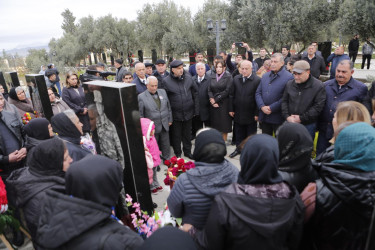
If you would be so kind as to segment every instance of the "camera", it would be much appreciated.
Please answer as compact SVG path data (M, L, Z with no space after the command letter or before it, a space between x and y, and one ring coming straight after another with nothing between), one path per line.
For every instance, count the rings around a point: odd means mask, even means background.
M243 42L235 42L235 46L238 47L243 47Z

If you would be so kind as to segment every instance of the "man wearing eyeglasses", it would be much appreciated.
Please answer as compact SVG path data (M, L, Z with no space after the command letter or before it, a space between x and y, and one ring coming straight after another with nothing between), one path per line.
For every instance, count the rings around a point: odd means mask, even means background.
M306 127L314 141L317 119L324 106L326 99L326 93L324 85L321 81L312 76L310 70L310 65L306 60L301 60L294 63L293 70L294 80L290 80L286 85L282 100L282 116L289 122L296 123L300 123Z
M124 83L132 83L133 80L133 76L131 72L128 71L127 70L124 74L122 79Z

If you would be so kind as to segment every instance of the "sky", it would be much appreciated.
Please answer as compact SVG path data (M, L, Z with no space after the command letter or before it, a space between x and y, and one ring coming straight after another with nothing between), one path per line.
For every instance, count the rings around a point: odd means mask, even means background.
M130 21L136 20L137 16L137 11L141 10L144 4L162 2L162 0L67 0L55 0L51 1L31 0L0 0L0 51L12 49L47 45L51 38L60 38L63 33L61 26L63 20L61 13L67 8L71 11L76 18L76 22L81 18L90 15L96 18L110 14L115 17L120 18L125 18ZM184 7L189 7L193 15L203 6L203 0L174 0L175 3Z

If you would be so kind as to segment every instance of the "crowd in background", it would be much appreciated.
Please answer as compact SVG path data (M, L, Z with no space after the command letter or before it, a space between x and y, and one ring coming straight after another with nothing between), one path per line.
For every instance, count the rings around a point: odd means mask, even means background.
M58 72L51 64L45 73L48 93L54 115L50 122L44 118L37 118L32 104L22 87L13 88L6 94L0 94L0 148L1 176L6 186L10 205L17 208L15 217L21 219L21 212L36 249L138 249L159 249L168 237L174 236L179 248L194 249L244 249L252 246L257 249L365 249L375 203L375 131L372 125L375 83L368 89L365 84L353 78L354 66L340 46L326 59L331 62L330 79L323 83L319 77L325 69L325 63L314 42L301 57L291 55L288 45L268 58L265 49L261 49L258 58L254 60L249 44L243 43L247 54L234 56L236 61L231 60L236 45L231 46L231 53L222 52L214 58L212 69L205 63L203 54L197 52L196 63L185 70L182 60L173 60L168 67L163 59L156 60L156 64L137 62L133 73L126 70L121 59L116 60L116 82L134 83L136 87L151 193L163 192L155 173L163 160L171 157L171 146L176 157L184 156L195 161L196 168L189 170L178 178L166 202L172 215L182 219L184 233L168 228L160 229L143 243L142 238L121 222L125 205L120 202L123 197L123 168L119 162L99 155L82 143L82 136L91 134L93 130L82 84L78 75L72 72L67 73L64 89L59 87ZM240 156L240 171L225 158L229 143L235 143L236 149L228 157ZM102 65L95 65L89 69L101 80ZM22 236L14 229L13 245L22 244ZM312 160L316 132L318 132L316 158ZM21 120L26 113L32 116L25 126ZM232 142L228 142L228 135L233 132Z

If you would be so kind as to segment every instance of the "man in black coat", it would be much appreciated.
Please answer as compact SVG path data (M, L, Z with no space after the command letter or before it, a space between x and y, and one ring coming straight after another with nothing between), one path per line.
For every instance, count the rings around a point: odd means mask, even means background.
M208 87L210 83L211 78L206 75L206 68L204 63L198 63L195 65L197 74L193 77L193 79L196 85L198 90L199 106L199 115L194 117L192 123L192 137L195 138L195 134L199 129L203 128L203 124L205 127L209 126L209 111L210 105L208 93Z
M233 87L232 91L230 95L230 110L229 114L234 118L234 128L236 136L236 146L238 147L240 143L247 137L252 134L256 134L257 130L258 110L255 98L255 94L259 84L261 80L258 76L252 73L252 63L247 60L241 62L241 75L236 76L233 81ZM231 159L240 153L237 147L234 152L230 154Z
M319 79L320 76L322 71L324 71L326 66L324 61L323 57L320 56L316 54L316 48L314 45L310 45L308 48L307 54L303 56L302 57L303 60L307 61L310 65L310 69L311 75L318 79Z
M359 47L359 35L357 34L352 38L354 39L350 40L348 49L349 51L349 56L351 60L352 60L354 64L358 53Z
M289 122L300 123L306 127L314 141L317 122L318 117L323 109L326 99L326 93L324 84L319 80L311 76L310 71L310 66L308 62L303 60L295 62L293 69L293 74L295 79L288 82L285 88L282 100L282 116Z
M167 93L172 109L173 123L171 127L171 140L175 155L180 158L182 153L181 146L181 141L183 144L184 155L192 159L191 148L191 138L192 118L200 113L199 112L198 91L194 82L190 75L186 72L184 72L183 66L183 62L179 60L174 60L170 65L171 71L170 75L164 79L164 87Z
M169 75L169 73L170 72L166 71L166 64L165 60L161 59L158 59L155 64L156 69L153 74L158 80L158 88L160 89L164 89L163 84L163 79Z

